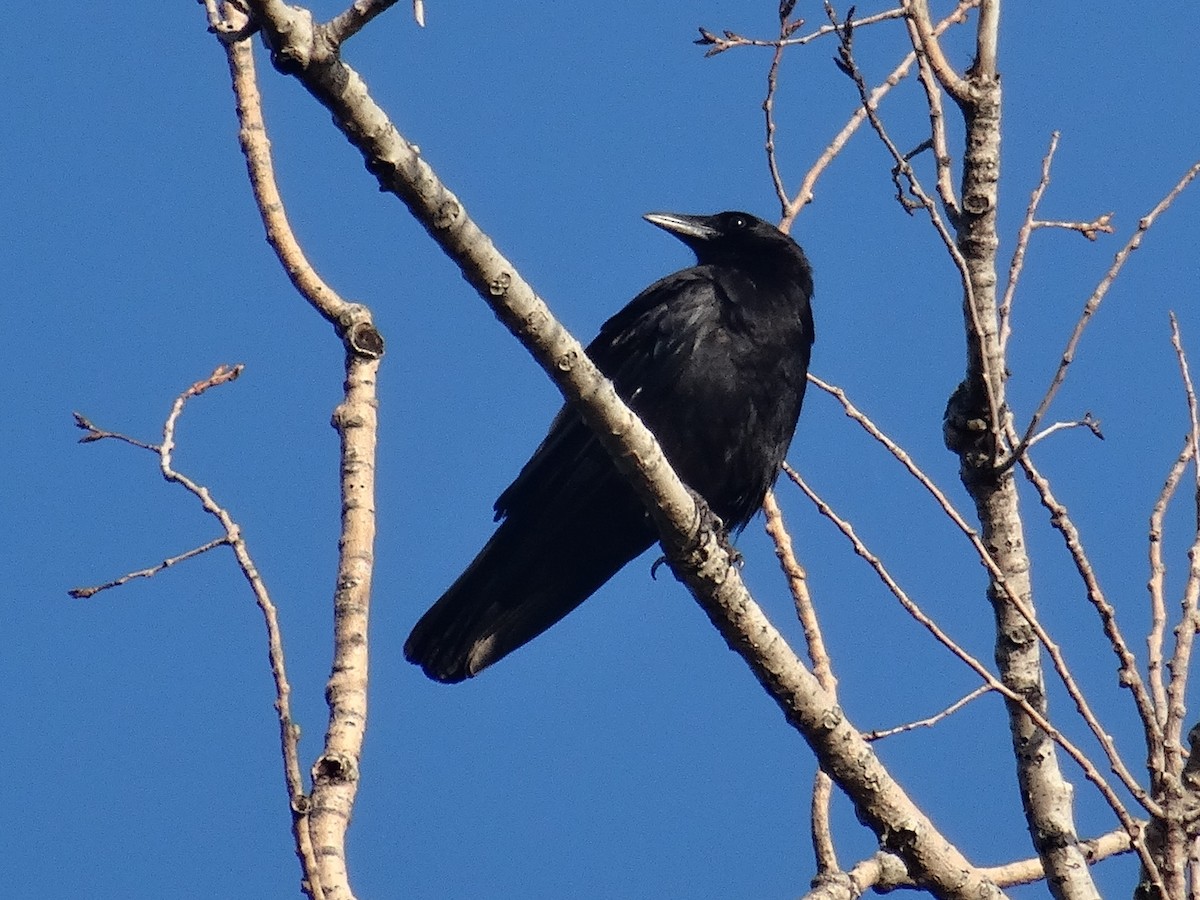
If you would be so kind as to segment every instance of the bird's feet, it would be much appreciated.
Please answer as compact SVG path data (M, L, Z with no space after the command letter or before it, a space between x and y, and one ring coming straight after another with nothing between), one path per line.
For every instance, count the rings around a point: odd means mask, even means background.
M696 512L696 521L692 547L699 547L704 543L707 535L713 535L721 549L726 553L730 564L740 568L744 565L744 557L733 544L728 531L723 521L711 508L703 497L693 489L687 488L694 501ZM666 554L657 558L651 567L651 577L656 578L658 569L670 560Z

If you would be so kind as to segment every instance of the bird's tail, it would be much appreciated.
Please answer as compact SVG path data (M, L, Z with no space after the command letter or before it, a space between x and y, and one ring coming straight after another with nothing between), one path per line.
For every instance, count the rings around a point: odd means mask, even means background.
M422 667L428 677L447 684L464 681L541 634L577 607L623 566L652 543L652 533L640 527L607 534L580 534L567 523L558 533L534 542L528 540L528 524L509 519L503 522L472 563L417 623L404 646L405 659Z

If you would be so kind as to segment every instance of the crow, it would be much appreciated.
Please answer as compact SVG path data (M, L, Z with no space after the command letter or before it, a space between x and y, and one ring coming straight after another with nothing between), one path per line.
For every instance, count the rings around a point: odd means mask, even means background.
M734 533L747 526L778 474L801 411L814 333L810 301L813 289L811 268L799 244L774 226L747 213L731 211L712 215L646 214L647 221L675 235L695 252L698 264L658 280L603 325L586 353L654 434L675 471ZM553 626L658 538L644 505L578 413L569 403L556 415L544 440L494 506L497 530L469 566L416 624L404 647L404 656L436 681L454 683L473 676Z

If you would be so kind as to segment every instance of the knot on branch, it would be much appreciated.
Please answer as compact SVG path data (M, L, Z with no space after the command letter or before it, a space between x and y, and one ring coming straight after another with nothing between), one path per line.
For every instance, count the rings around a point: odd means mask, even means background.
M378 359L383 356L385 348L383 337L370 321L361 321L353 323L344 333L344 340L347 351L355 355L369 359Z
M277 24L269 20L263 22L262 33L272 64L281 74L295 75L307 69L315 56L315 28L312 12L300 7L289 7L291 15L286 22Z
M358 770L356 761L351 757L341 754L326 754L319 758L313 767L312 776L314 787L321 786L353 783L358 780Z
M959 456L965 470L977 472L992 471L996 450L995 442L989 426L986 398L964 381L957 387L948 400L943 419L943 440L947 449Z

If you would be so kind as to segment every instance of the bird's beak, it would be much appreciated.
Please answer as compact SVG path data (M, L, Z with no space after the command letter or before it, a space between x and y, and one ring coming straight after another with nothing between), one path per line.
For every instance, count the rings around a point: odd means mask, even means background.
M709 225L709 216L702 216L671 213L647 213L643 218L653 224L685 240L690 239L703 241L711 239L719 234L718 230Z

